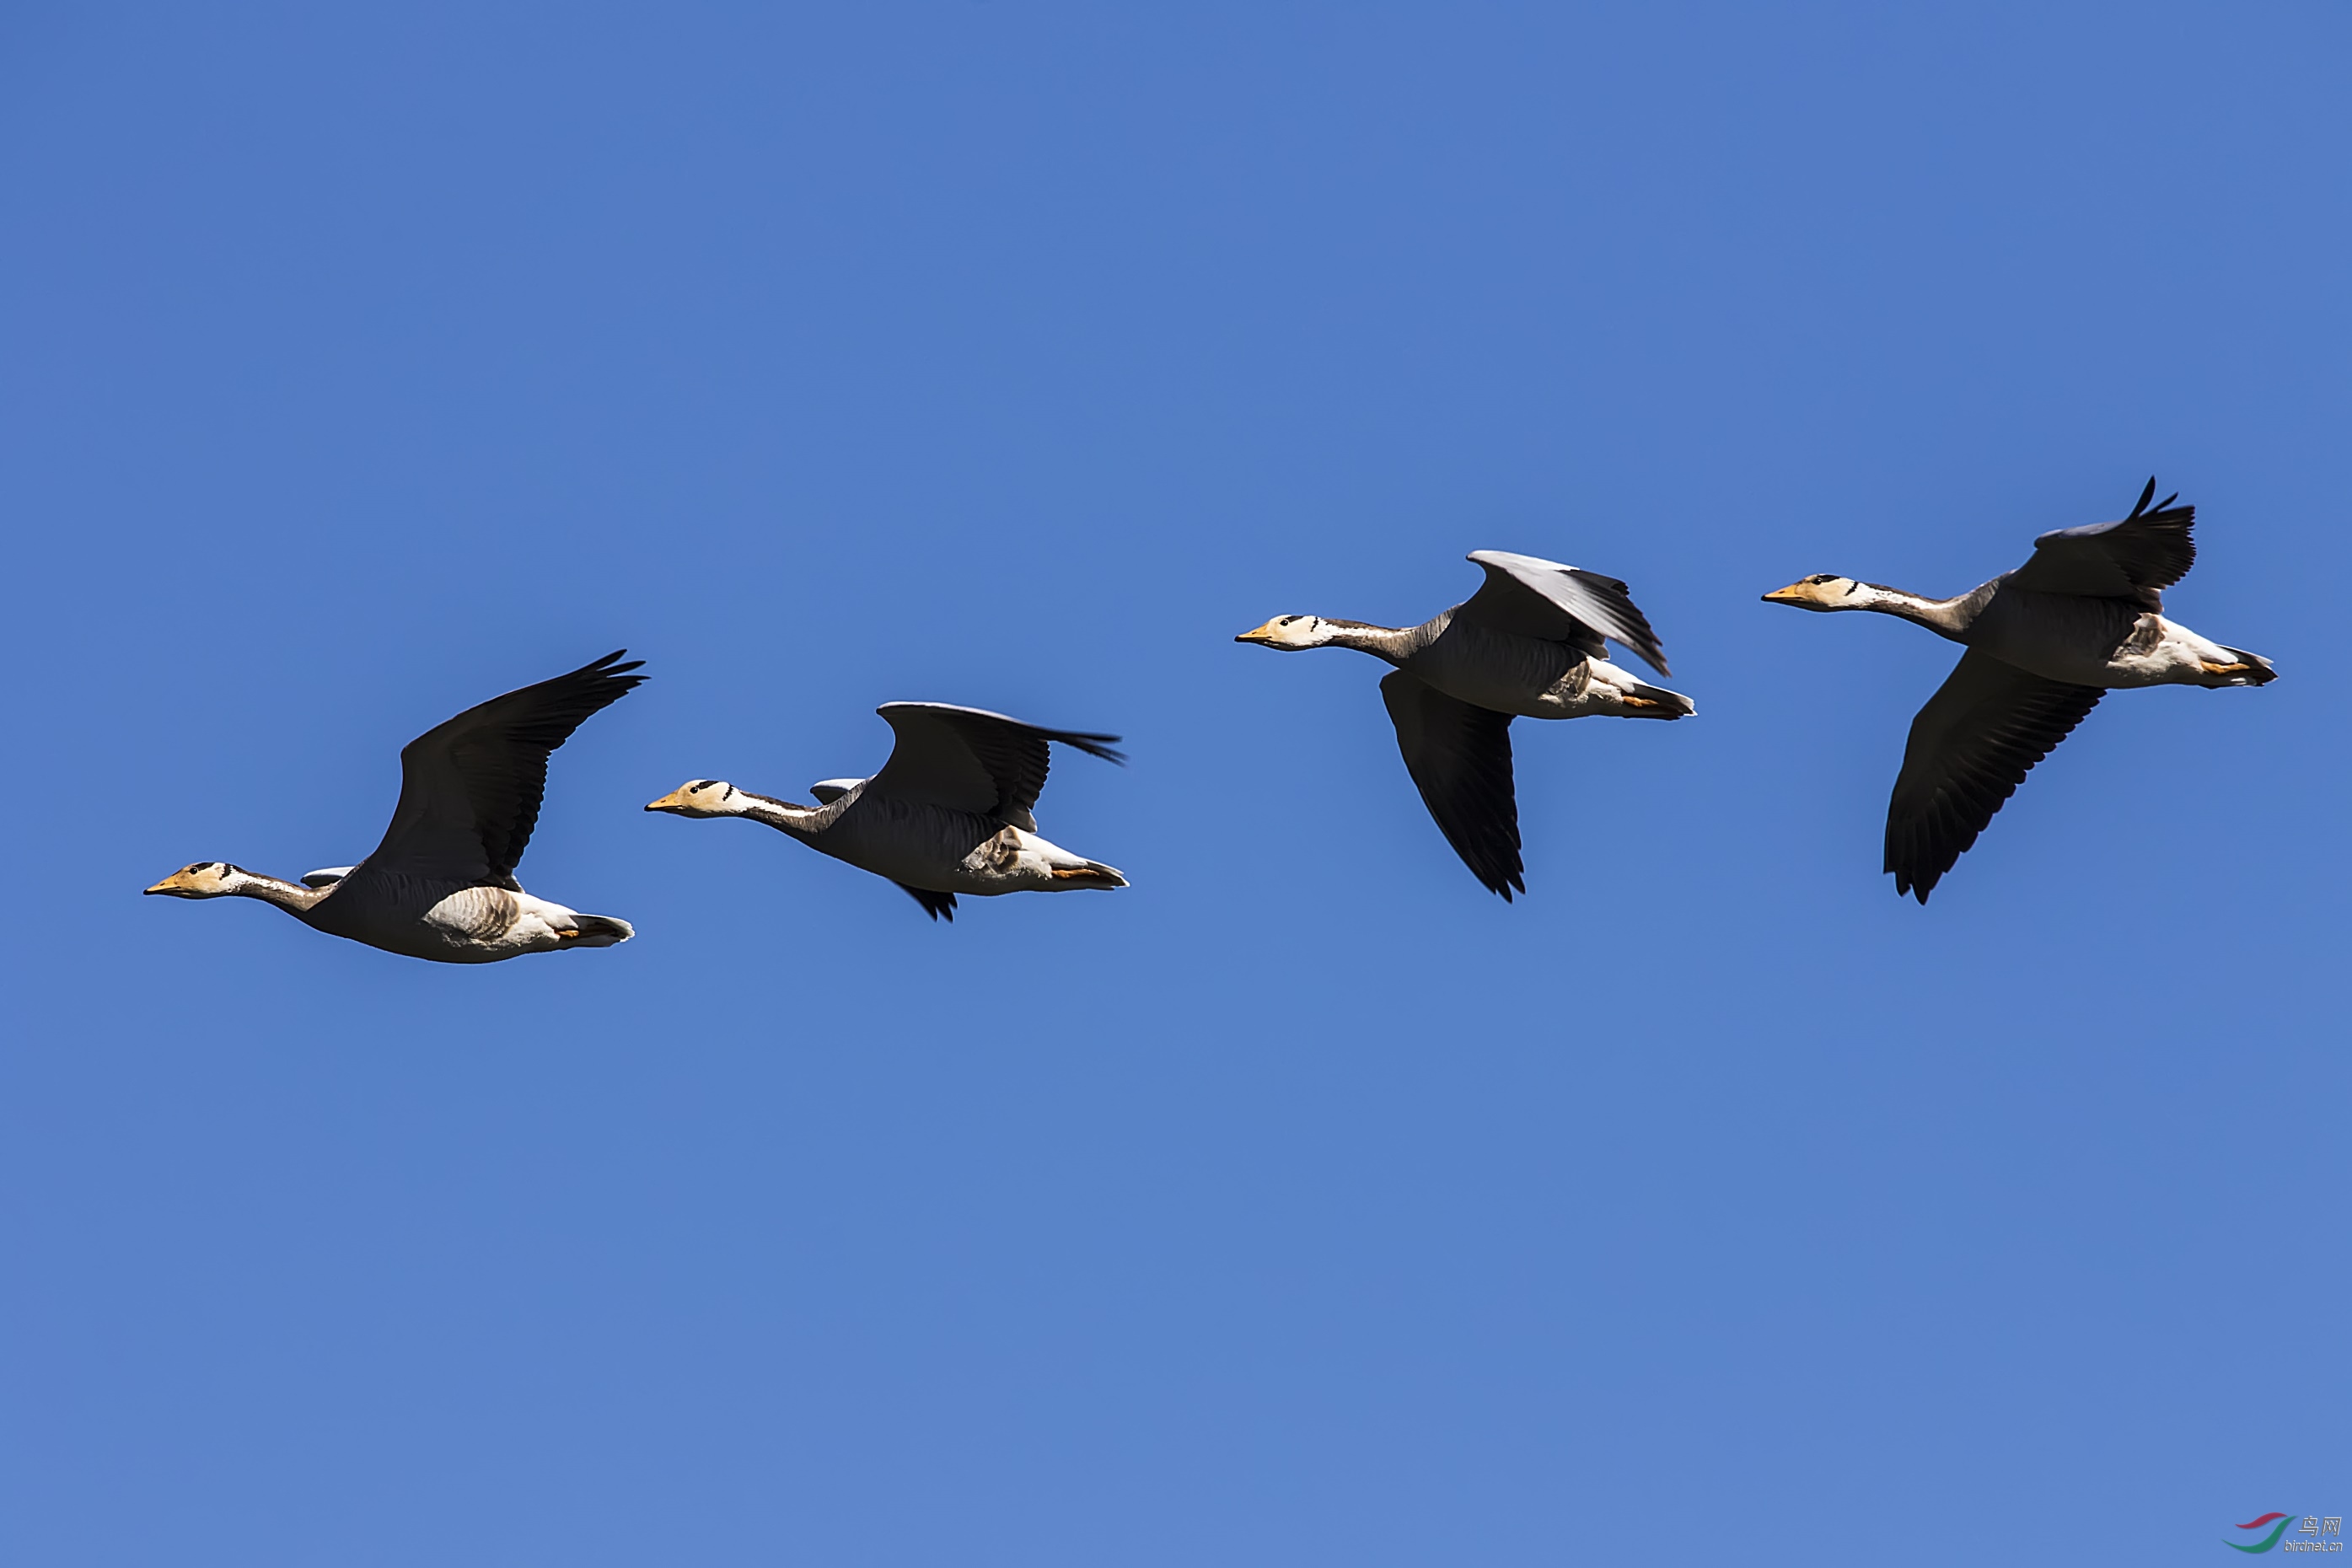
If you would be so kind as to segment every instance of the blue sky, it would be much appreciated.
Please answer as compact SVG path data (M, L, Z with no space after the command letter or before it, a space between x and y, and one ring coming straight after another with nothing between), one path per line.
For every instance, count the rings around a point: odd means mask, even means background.
M94 6L0 20L0 491L15 563L10 1043L0 1054L0 1536L37 1564L1538 1564L1675 1553L1744 1562L2217 1561L2228 1525L2269 1510L2348 1513L2344 943L2343 434L2352 415L2350 19L2342 6L1062 7L994 0L927 7ZM2120 694L2042 767L1923 911L1878 874L1880 823L1907 724L1953 657L1915 627L1775 610L1756 595L1816 570L1949 594L2020 563L2036 531L2120 515L2149 473L2200 507L2200 564L2169 599L2183 622L2277 662L2267 689ZM1473 883L1418 806L1362 657L1274 658L1229 638L1276 612L1414 622L1467 594L1482 546L1553 556L1628 578L1700 710L1690 723L1517 726L1529 897L1508 908ZM390 815L401 743L464 706L626 644L654 679L559 752L525 885L638 925L627 947L456 970L331 942L260 906L141 900L138 888L197 858L290 874L363 855ZM751 826L645 816L641 803L697 774L782 795L878 763L898 699L961 701L1129 737L1129 769L1064 756L1039 814L1054 839L1127 870L1126 893L972 901L950 930L889 887Z

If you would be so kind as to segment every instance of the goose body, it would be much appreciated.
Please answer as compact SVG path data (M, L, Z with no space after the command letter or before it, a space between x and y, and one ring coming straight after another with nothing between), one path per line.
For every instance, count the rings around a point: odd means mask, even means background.
M2268 668L2128 600L2047 593L2005 585L1990 595L1969 624L1963 639L1968 646L2047 679L2110 689L2175 684L2216 688L2263 683Z
M943 704L898 702L877 710L894 730L897 742L886 766L871 778L825 780L811 787L816 805L804 805L743 790L723 780L693 779L644 809L694 818L733 816L762 823L845 863L897 882L935 919L953 920L957 894L990 897L1013 892L1126 887L1117 869L1064 849L1038 835L1033 810L1050 767L1050 743L1058 742L1117 763L1116 736L1045 729L990 711Z
M323 896L302 917L313 929L406 956L447 963L488 963L531 952L615 944L635 933L626 921L583 913L525 892L484 884L453 888L446 881L388 871L361 883L340 886L333 896Z
M1480 883L1505 899L1525 891L1508 729L1513 718L1559 720L1597 715L1675 720L1696 712L1688 697L1647 683L1605 657L1608 639L1624 644L1662 674L1669 672L1657 638L1622 582L1538 557L1482 550L1467 556L1486 572L1486 583L1471 598L1413 627L1391 628L1309 616L1280 616L1234 639L1286 651L1337 646L1366 652L1395 668L1380 684L1409 772L1440 830Z
M584 913L525 892L513 876L541 808L548 758L584 721L644 680L618 651L567 675L505 694L461 713L403 748L403 788L394 819L378 848L356 866L312 871L293 884L223 862L194 863L145 890L186 899L247 896L272 904L323 932L411 957L446 963L490 963L531 952L615 945L635 934L626 921Z
M1648 686L1632 672L1599 656L1587 655L1566 644L1457 620L1449 610L1412 631L1430 634L1394 662L1397 668L1452 700L1512 716L1552 721L1591 716L1680 718L1695 710L1688 700Z
M2112 689L2179 684L2211 689L2263 685L2276 677L2268 660L2214 641L2163 616L2161 591L2183 578L2194 562L2194 508L2153 501L2153 479L2124 520L2043 533L2027 563L1954 599L1937 599L1824 573L1764 595L1766 601L1816 611L1871 611L1907 619L1968 648L1951 675L1915 720L1886 818L1885 869L1922 903L2030 772Z

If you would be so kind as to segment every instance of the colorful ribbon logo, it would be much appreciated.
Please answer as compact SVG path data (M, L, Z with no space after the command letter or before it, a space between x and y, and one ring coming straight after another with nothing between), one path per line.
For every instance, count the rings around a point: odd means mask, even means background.
M2274 1521L2278 1521L2266 1537L2254 1545L2225 1541L2224 1544L2241 1552L2249 1553L2266 1552L2276 1545L2287 1525L2290 1516L2273 1511L2264 1513L2253 1521L2232 1527L2242 1531L2256 1530Z

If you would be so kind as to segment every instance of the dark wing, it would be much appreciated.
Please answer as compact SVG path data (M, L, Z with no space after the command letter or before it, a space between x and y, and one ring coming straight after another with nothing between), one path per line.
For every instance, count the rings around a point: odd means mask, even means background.
M2105 694L2102 689L2053 681L1970 649L1916 718L1909 733L1903 767L1893 790L1885 829L1885 870L1895 876L1898 893L1914 893L1922 905L1943 875L1971 845L2031 770L2088 714Z
M2134 599L2148 609L2161 609L2160 590L2180 580L2194 565L2193 506L2173 506L2174 496L2150 508L2156 481L2151 478L2129 516L2118 521L2045 532L2037 538L2034 555L2008 579L2019 586L2042 592Z
M1509 738L1511 716L1457 700L1400 668L1380 681L1405 763L1431 815L1457 855L1484 886L1509 902L1513 889L1525 892Z
M403 787L391 826L367 863L373 870L390 870L425 879L520 889L512 875L531 835L541 808L550 755L587 719L647 679L633 673L644 661L623 662L624 649L565 675L494 698L432 729L402 750Z
M1126 759L1109 745L1118 736L1044 729L1000 714L944 704L894 702L877 710L896 731L894 749L885 767L868 782L868 793L982 815L1034 831L1033 809L1051 765L1048 742L1058 742L1118 763Z
M1534 637L1570 643L1590 657L1604 657L1603 637L1619 641L1663 674L1671 674L1655 634L1622 581L1542 559L1499 551L1478 551L1466 557L1485 569L1486 580L1478 592L1456 609L1456 616L1471 624Z
M915 900L935 921L943 918L952 924L957 905L955 893L919 889L904 883L898 883L899 887Z

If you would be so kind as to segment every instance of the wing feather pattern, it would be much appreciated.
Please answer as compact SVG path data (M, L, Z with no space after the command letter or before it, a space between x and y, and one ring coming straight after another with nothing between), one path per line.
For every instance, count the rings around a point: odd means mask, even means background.
M1511 716L1457 700L1400 668L1379 683L1407 767L1428 810L1454 850L1482 885L1509 902L1515 890L1525 892L1509 735Z
M1885 870L1895 875L1898 894L1911 893L1924 905L1935 886L1975 840L2031 771L2088 714L2105 694L2102 689L2053 681L1970 649L1916 718L1911 728L1902 769L1892 793L1885 830Z
M626 650L617 650L572 672L509 692L469 709L413 741L402 751L403 787L392 823L367 865L425 879L520 890L513 876L541 808L549 758L583 721L643 682L642 660L621 662Z
M1466 558L1485 569L1486 579L1481 589L1454 612L1474 625L1574 645L1589 657L1604 657L1604 637L1628 647L1664 676L1671 673L1656 636L1622 581L1543 559L1497 551L1478 551Z
M2176 495L2151 506L2156 481L2151 478L2130 514L2119 521L2049 531L2037 537L2034 555L2009 577L2011 582L2028 590L2097 597L2129 598L2150 609L2161 610L2161 590L2178 582L2190 570L2195 559L2193 506L2175 506Z
M889 760L867 785L872 793L984 816L1034 831L1033 810L1050 769L1050 742L1057 742L1115 763L1124 763L1124 755L1111 747L1118 736L1045 729L997 713L944 704L894 701L877 710L894 729L896 739Z

